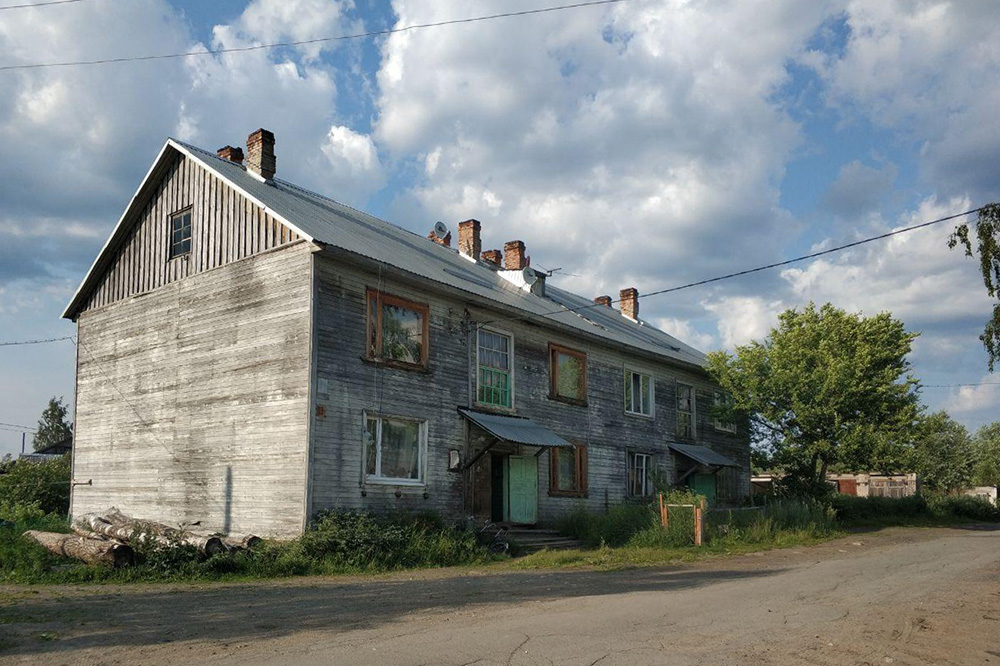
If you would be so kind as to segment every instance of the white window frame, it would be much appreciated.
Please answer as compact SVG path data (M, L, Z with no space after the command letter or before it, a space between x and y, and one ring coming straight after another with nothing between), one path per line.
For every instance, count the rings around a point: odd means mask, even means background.
M474 354L475 379L475 400L477 405L493 408L513 411L515 407L515 389L516 385L514 360L515 356L515 342L513 334L496 328L481 326L477 330ZM481 382L479 353L480 349L479 335L484 331L506 337L509 343L509 352L510 407L508 407L479 401Z
M361 467L362 477L366 484L408 486L426 486L426 465L428 442L428 425L427 420L363 411L362 431L362 450ZM381 437L383 420L400 421L419 424L418 461L418 479L388 477L378 476L381 469ZM374 440L376 447L376 475L368 475L367 464L368 423L369 419L376 419L377 428Z
M717 431L736 435L738 430L736 422L723 422L717 416L713 420L714 427ZM720 391L715 391L713 397L714 405L717 407L725 402L725 394Z
M623 400L625 404L625 412L630 415L646 418L655 418L655 382L652 374L631 368L626 367L624 370L623 385ZM649 389L649 414L639 411L633 411L627 401L628 391L633 379L634 375L647 378Z
M680 413L690 413L691 421L691 430L690 434L686 439L695 440L697 436L697 391L694 385L682 382L678 382L676 395L675 406L678 426L676 434L678 437L682 437L679 431ZM690 412L681 412L679 404L680 402L680 393L681 387L689 388L691 392L691 408Z
M648 497L652 495L653 490L650 478L654 463L652 454L640 451L626 451L626 471L627 493L627 497ZM633 458L638 459L639 457L643 458L645 462L643 468L643 479L642 483L644 492L643 494L638 494L634 493L631 481L631 476L632 467L631 462Z

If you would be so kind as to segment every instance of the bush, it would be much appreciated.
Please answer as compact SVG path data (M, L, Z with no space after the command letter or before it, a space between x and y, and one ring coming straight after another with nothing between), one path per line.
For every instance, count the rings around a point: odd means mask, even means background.
M0 474L0 519L13 520L17 521L48 514L66 515L69 508L70 484L70 460L68 455L58 459L41 462L18 461L14 462L8 461L4 463L4 473Z
M930 496L927 501L930 510L935 516L945 519L949 518L991 522L1000 522L1000 507L995 506L984 498L960 495L941 495L939 496Z
M886 525L920 523L938 523L968 520L1000 522L1000 510L983 498L957 495L931 494L899 498L877 497L857 497L841 495L834 496L831 501L838 520L845 525Z
M605 545L615 547L624 545L636 534L653 526L657 516L649 504L622 504L613 506L605 513L589 513L582 509L578 509L556 523L556 527L561 534L575 538L590 546Z

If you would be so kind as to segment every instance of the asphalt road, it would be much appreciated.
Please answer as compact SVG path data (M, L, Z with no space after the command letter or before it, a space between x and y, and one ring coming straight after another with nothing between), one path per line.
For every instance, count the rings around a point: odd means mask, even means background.
M1000 664L1000 530L972 529L894 529L859 535L813 547L718 559L692 566L610 572L585 571L499 572L436 571L371 579L313 579L234 585L26 588L0 587L0 663L151 664L187 663L312 665L523 664L589 665L638 664L700 665L811 664Z

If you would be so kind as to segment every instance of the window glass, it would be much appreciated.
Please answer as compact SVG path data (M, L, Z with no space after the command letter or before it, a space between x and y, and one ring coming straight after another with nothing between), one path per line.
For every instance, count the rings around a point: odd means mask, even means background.
M575 489L576 485L576 457L573 452L567 450L558 455L557 475L558 489L568 490Z
M371 480L390 480L404 482L422 481L421 457L425 439L423 435L424 424L420 422L400 419L368 417L366 421L365 444L365 460L366 476Z
M714 425L717 430L729 433L737 433L737 428L735 422L724 420L724 417L715 416ZM714 403L716 407L723 408L728 408L731 404L731 398L727 394L720 392L715 392L714 397Z
M627 412L644 415L652 415L652 384L650 376L630 371L625 371L625 408Z
M368 344L369 356L374 359L392 361L409 365L425 365L427 352L426 346L427 314L426 306L409 302L399 298L369 290L368 303Z
M554 359L556 378L555 387L557 396L581 401L585 399L584 388L585 358L556 349Z
M651 472L651 456L647 454L629 452L628 457L628 474L629 496L640 497L646 496L652 493L652 486L650 478Z
M184 212L173 215L170 220L171 245L170 248L170 258L174 258L190 252L192 231L191 226L191 211L189 210Z
M571 448L557 447L550 449L550 491L554 494L569 494L581 496L586 493L587 475L586 452L586 446L578 445Z
M512 407L511 356L511 340L508 336L485 330L480 330L478 336L479 341L478 350L479 365L477 401L481 403L505 407Z
M690 386L682 384L678 384L677 389L677 435L683 438L690 439L694 439L694 399L695 395L694 388Z

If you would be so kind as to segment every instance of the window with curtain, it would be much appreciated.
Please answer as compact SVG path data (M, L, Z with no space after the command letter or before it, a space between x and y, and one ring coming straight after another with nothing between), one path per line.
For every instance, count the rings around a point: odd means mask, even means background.
M423 482L423 464L426 448L426 422L400 418L365 415L364 452L366 480L370 482L384 482L418 484Z

